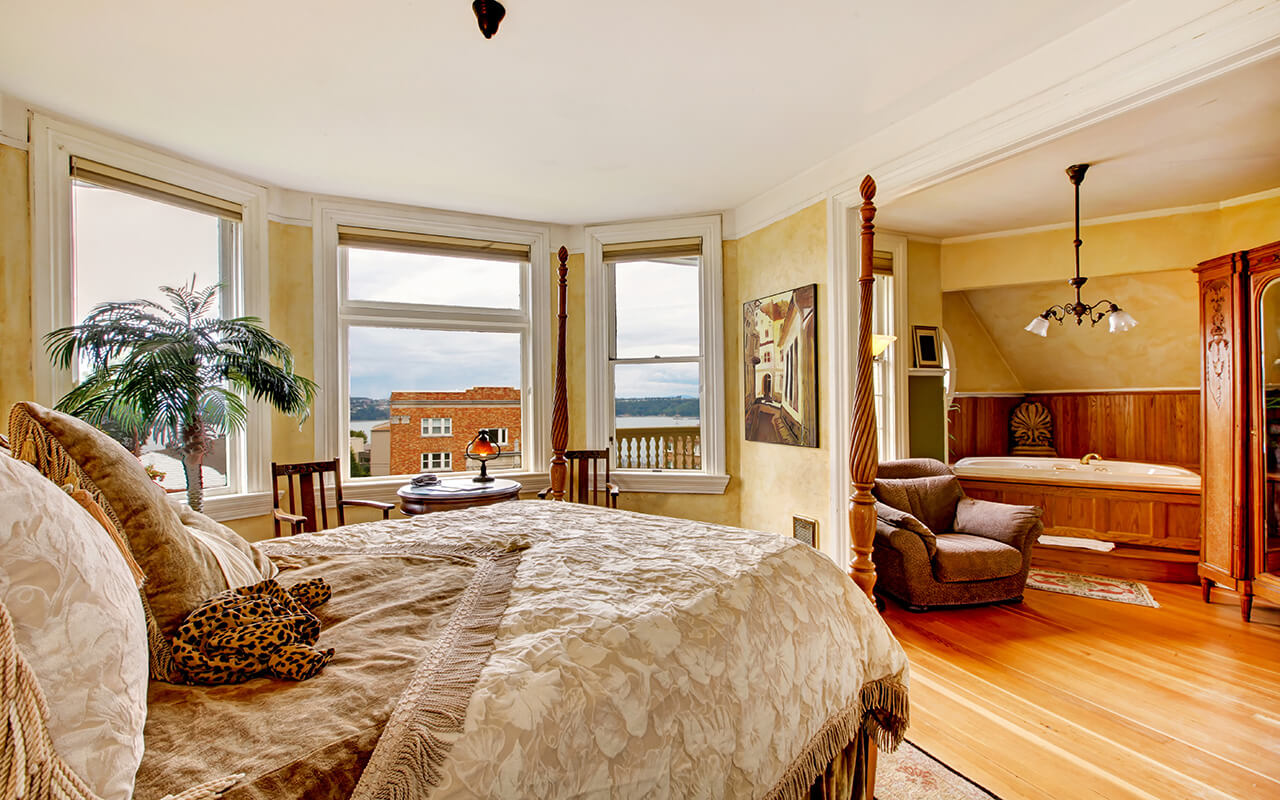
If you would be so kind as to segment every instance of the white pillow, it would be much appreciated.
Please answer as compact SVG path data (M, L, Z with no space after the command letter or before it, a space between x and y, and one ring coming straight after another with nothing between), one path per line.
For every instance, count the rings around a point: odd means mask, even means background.
M102 526L73 499L29 465L0 453L0 598L12 616L18 648L34 672L46 696L50 710L49 731L53 746L68 766L103 800L127 800L132 794L136 772L142 757L148 681L148 648L145 619L139 594L124 558Z

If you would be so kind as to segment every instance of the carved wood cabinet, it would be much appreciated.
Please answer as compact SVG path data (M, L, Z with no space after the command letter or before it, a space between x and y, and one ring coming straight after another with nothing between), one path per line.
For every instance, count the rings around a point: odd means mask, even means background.
M1280 241L1246 251L1232 253L1201 263L1195 270L1199 278L1201 366L1202 546L1198 571L1206 603L1213 584L1238 592L1243 619L1250 619L1254 595L1280 603L1280 362L1280 272Z

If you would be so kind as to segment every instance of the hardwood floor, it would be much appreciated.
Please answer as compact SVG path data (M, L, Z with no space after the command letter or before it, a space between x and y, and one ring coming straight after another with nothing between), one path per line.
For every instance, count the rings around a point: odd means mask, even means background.
M1215 595L1213 605L1202 604L1198 586L1149 583L1159 610L1030 590L1020 605L911 614L889 600L884 615L911 661L911 742L1006 800L1043 800L1188 798L1280 798L1280 608L1258 605L1252 623L1242 623L1234 597Z

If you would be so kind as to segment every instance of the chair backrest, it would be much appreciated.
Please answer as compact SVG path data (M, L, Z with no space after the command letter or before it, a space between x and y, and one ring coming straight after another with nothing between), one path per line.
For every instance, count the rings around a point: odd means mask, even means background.
M587 450L567 451L564 456L568 462L567 481L565 499L571 502L598 505L615 508L617 500L610 483L609 449Z
M305 517L304 531L315 532L329 528L325 498L325 473L332 473L332 482L336 497L335 509L338 527L345 524L339 465L337 458L327 461L280 464L272 461L273 507L287 512ZM284 477L287 490L288 508L282 509L281 504L280 478ZM279 520L275 522L277 535L279 535ZM317 527L317 500L319 525Z
M895 479L953 475L953 470L946 464L941 461L930 458L910 458L883 462L878 465L876 477L883 479Z

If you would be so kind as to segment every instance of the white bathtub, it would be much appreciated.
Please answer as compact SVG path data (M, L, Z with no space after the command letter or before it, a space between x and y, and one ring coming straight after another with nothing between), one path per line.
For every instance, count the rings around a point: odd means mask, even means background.
M1104 486L1174 487L1199 490L1201 485L1200 475L1179 467L1110 460L1094 460L1085 466L1079 459L1059 458L1012 457L970 457L959 460L954 466L955 474L965 478L1005 478L1037 483L1089 483Z

